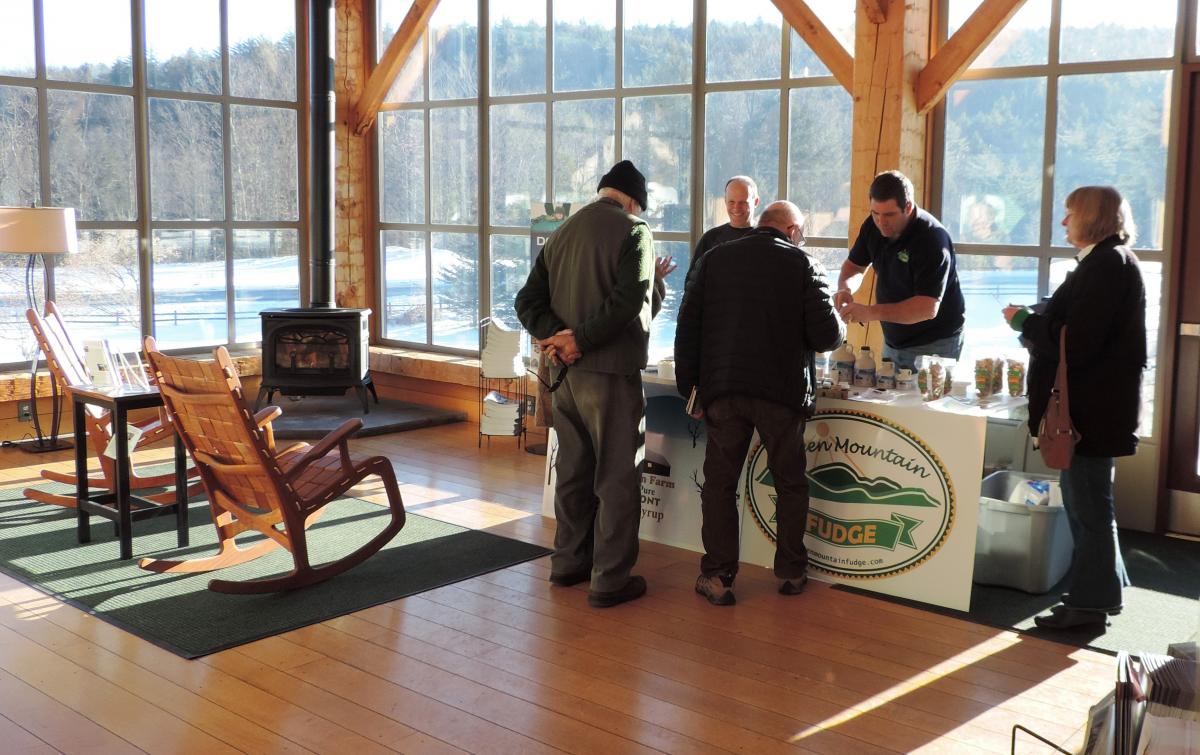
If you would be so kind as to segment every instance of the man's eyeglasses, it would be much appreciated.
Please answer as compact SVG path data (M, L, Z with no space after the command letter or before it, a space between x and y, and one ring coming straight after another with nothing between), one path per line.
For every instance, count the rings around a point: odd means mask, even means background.
M540 375L535 370L526 370L536 377L539 383L545 388L547 393L552 393L559 389L564 381L569 368L567 365L563 365L552 383L549 383L542 379Z
M806 239L803 225L799 224L794 224L788 228L790 233L792 229L795 229L795 235L793 238L793 243L797 246L802 247L806 245Z

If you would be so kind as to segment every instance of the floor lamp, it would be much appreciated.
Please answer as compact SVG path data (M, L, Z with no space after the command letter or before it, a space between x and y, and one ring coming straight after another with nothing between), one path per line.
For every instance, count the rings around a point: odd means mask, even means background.
M74 253L78 250L74 208L0 207L0 253L21 254L28 256L25 272L25 293L28 307L37 311L35 284L37 259L47 254ZM32 358L30 385L31 413L36 435L34 442L19 444L24 450L35 453L70 448L71 444L59 440L58 433L61 416L62 399L55 380L51 377L52 403L52 421L49 438L43 435L36 404L37 350ZM49 269L43 258L43 273L48 297L49 287Z

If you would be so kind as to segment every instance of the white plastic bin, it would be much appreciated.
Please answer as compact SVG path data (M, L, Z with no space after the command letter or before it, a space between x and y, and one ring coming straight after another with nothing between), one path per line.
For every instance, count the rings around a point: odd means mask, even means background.
M1054 476L1012 471L997 471L985 477L982 483L974 572L974 583L1005 586L1036 594L1046 593L1065 575L1070 565L1073 543L1065 510L1059 505L1033 506L1022 503L1011 503L1007 500L1023 480L1058 480Z

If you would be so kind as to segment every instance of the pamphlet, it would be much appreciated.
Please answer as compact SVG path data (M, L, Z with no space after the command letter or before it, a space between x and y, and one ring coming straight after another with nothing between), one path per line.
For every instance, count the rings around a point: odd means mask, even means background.
M143 434L143 430L135 425L127 424L126 427L127 447L127 451L132 451L136 446ZM117 460L116 446L117 438L115 432L110 438L103 452L106 457Z
M89 374L93 385L100 388L117 387L121 382L113 357L111 349L107 341L102 339L84 340L84 357L85 367Z

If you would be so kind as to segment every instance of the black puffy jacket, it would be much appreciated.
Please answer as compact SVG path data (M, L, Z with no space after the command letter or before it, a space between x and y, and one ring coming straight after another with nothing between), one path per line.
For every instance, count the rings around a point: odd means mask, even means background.
M1059 334L1063 326L1067 327L1068 398L1071 418L1081 436L1075 452L1088 457L1117 457L1135 453L1143 371L1147 361L1147 338L1145 322L1146 295L1137 257L1114 236L1099 242L1057 289L1042 314L1032 314L1022 322L1022 334L1029 345L1031 358L1028 379L1030 430L1036 436L1055 378L1059 357Z
M806 369L814 352L832 349L843 340L844 328L832 305L824 270L818 262L773 228L761 227L745 237L719 245L702 257L688 277L676 327L675 352L677 387L684 397L696 386L702 407L724 394L735 394L773 401L804 412L812 404Z

